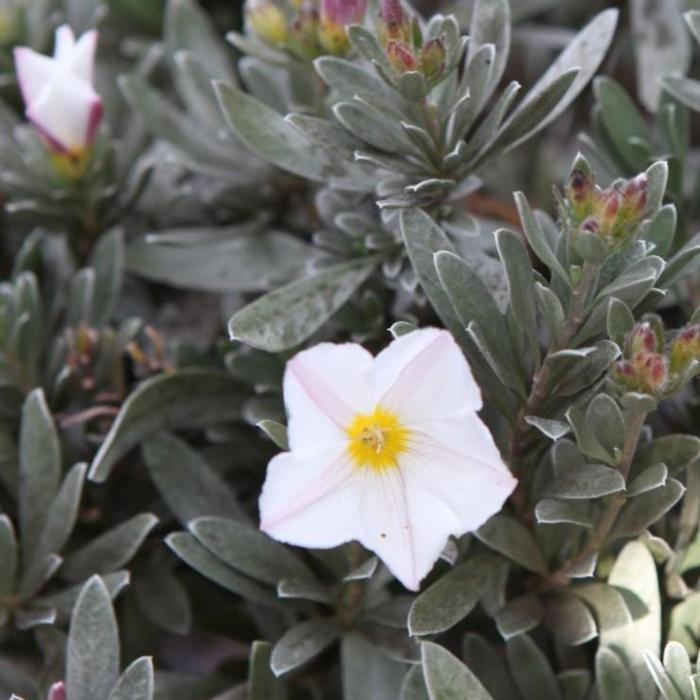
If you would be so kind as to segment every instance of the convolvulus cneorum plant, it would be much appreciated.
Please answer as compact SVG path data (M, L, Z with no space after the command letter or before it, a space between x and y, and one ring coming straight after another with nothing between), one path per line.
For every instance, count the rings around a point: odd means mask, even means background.
M697 379L700 369L695 124L696 90L689 73L698 5L630 0L618 18L618 6L534 0L458 0L434 7L397 0L166 0L148 5L130 0L0 0L0 193L3 206L0 299L0 697L27 700L638 700L692 700L699 697L700 442Z

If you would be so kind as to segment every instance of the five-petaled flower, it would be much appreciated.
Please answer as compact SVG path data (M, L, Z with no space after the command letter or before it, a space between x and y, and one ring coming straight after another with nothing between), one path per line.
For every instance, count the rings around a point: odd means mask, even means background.
M261 529L279 541L315 548L330 548L355 539L377 554L404 586L415 591L440 555L450 535L458 536L477 528L498 511L517 483L503 462L489 430L476 414L482 405L480 393L465 359L449 332L431 328L415 331L396 339L375 358L360 345L323 343L296 355L287 365L284 381L284 394L289 416L289 450L271 460L260 500Z
M55 153L75 159L81 159L93 143L103 112L101 99L93 87L95 54L98 34L95 30L87 32L76 41L72 30L66 24L57 29L55 37L55 49L53 57L44 56L27 47L17 47L14 52L19 85L25 102L27 118L35 125L48 145Z

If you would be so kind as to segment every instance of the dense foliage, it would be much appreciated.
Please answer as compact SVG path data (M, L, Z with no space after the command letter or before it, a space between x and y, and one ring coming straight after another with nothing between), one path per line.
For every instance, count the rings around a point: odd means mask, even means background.
M0 697L26 700L700 700L700 82L693 78L700 40L699 0L0 0L0 192L3 199L0 285ZM302 367L327 408L354 395L356 365L378 355L372 377L394 388L399 414L414 389L427 420L444 418L445 404L462 400L471 428L434 427L431 446L462 439L464 469L502 468L498 493L424 466L460 526L440 526L442 511L414 508L407 520L416 541L427 531L439 549L416 558L407 569L381 519L391 513L357 510L357 523L342 525L352 501L310 517L313 529L284 529L262 512L283 508L287 486L283 463L297 464L288 493L326 446L330 426L300 399L293 372ZM401 455L415 448L393 415L378 407L358 413L342 435L357 472L398 470ZM445 352L419 367L398 355L428 338ZM385 530L375 542L359 513Z

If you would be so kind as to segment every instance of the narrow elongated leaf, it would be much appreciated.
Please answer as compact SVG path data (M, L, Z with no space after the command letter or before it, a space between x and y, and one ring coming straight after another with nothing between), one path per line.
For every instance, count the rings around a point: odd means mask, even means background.
M343 637L341 652L341 659L344 700L385 700L389 698L399 698L406 666L398 662L383 653L366 639L357 633L352 633Z
M506 647L506 652L512 676L521 693L525 697L532 697L541 700L562 700L559 692L553 672L544 654L534 642L526 635L520 635L508 641Z
M228 421L239 417L241 408L240 386L228 373L205 369L185 369L168 374L160 375L145 381L134 390L124 404L92 463L88 476L91 480L101 482L107 478L114 465L131 449L148 435L161 430L175 429L185 426L189 428Z
M637 534L659 519L678 502L686 489L678 480L669 479L664 485L652 490L647 491L631 499L624 508L619 517L612 532L610 537L623 537Z
M268 642L260 641L255 641L252 646L249 659L248 689L250 700L285 700L286 696L284 683L276 678L270 667L270 658L272 647Z
M150 658L143 657L134 661L124 672L109 696L108 700L152 700L154 691L154 679L153 664Z
M105 324L110 320L118 301L123 277L124 265L124 247L123 232L119 229L115 229L100 238L91 257L90 264L95 272L95 285L92 299L90 321L92 326L99 327Z
M542 554L532 533L519 521L504 515L496 515L474 533L479 539L490 547L511 559L527 569L539 573L547 573L547 567Z
M630 671L615 651L601 646L597 651L595 664L598 687L602 700L637 700L638 697Z
M276 282L285 281L302 275L310 255L309 246L292 236L281 233L259 231L247 236L238 236L217 245L207 245L188 247L153 244L138 240L130 244L127 250L127 263L129 270L150 280L168 284L180 288L217 292L243 291L247 292L266 291ZM197 234L197 229L190 229L191 234ZM177 233L187 233L187 229Z
M374 257L366 257L328 267L313 276L297 280L260 298L234 315L229 322L229 331L232 338L269 352L278 352L292 348L308 338L348 301L374 270L378 260Z
M90 579L85 585L79 597L72 617L68 641L68 649L66 675L66 684L67 696L72 700L96 700L96 698L108 698L118 678L120 661L119 639L117 625L109 594L101 578L96 576Z
M58 488L61 475L61 458L59 441L52 417L41 389L34 389L26 399L22 411L22 420L20 433L19 466L19 517L21 542L26 552L32 552L40 534L50 505Z
M0 514L0 562L2 562L2 566L0 566L0 595L4 596L13 591L18 562L17 553L17 542L12 522L6 514Z
M270 666L274 674L278 677L308 662L322 652L338 638L340 633L335 621L331 619L315 618L300 623L289 629L275 645L270 658Z
M422 665L426 686L430 700L463 700L467 697L471 700L492 700L491 696L472 672L458 659L443 647L431 642L422 642L421 648Z
M538 626L544 617L544 610L538 596L533 594L529 594L509 600L498 612L496 616L496 624L499 632L506 641L521 634L525 633Z

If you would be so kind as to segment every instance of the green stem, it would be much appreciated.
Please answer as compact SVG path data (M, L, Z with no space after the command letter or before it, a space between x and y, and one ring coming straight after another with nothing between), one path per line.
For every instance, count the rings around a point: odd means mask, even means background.
M614 526L620 512L627 501L626 491L622 491L611 496L606 508L597 524L591 533L585 547L576 555L567 560L549 579L549 584L553 586L567 585L576 567L601 550ZM627 432L619 465L619 470L626 481L635 454L641 433L645 423L647 413L641 412L633 415L627 428Z

